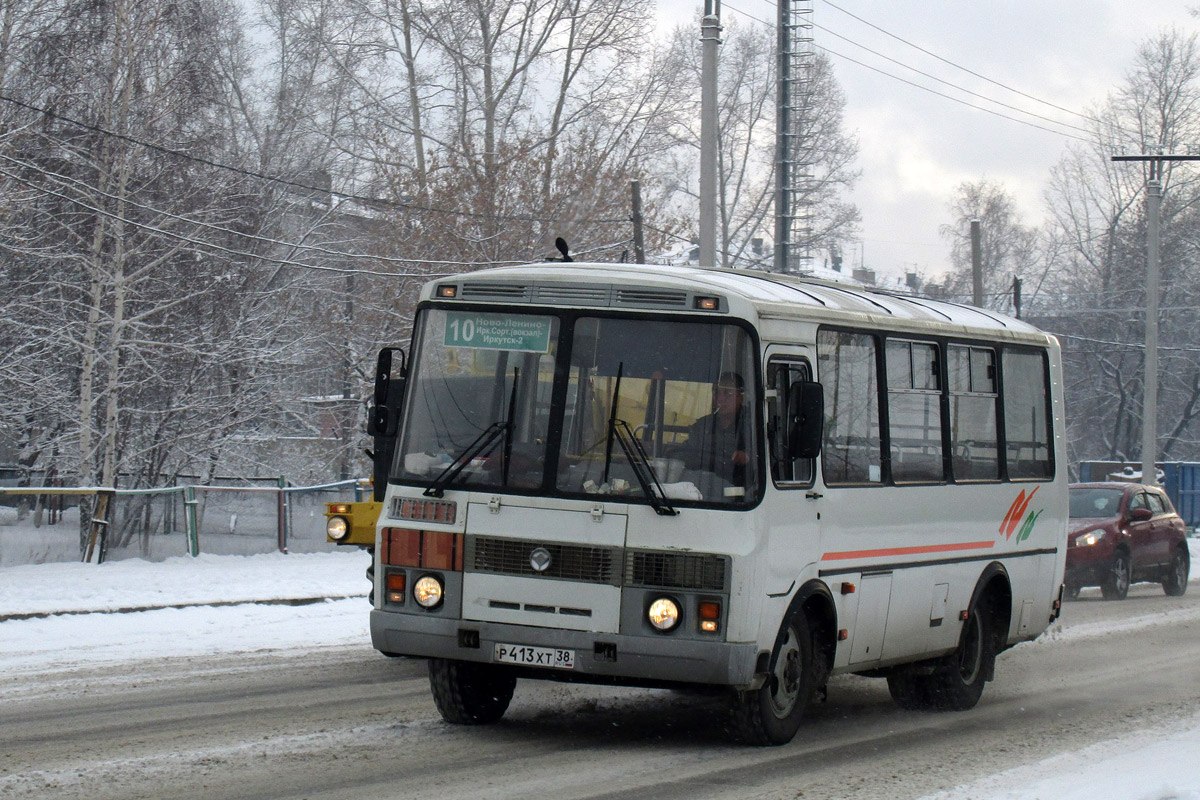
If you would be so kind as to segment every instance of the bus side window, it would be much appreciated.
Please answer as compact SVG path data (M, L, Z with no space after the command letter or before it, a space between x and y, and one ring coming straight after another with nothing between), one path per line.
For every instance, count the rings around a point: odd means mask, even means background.
M789 391L795 382L811 380L811 372L805 362L771 359L767 369L768 435L772 479L778 484L812 485L815 459L807 458L789 458L789 450L787 418Z

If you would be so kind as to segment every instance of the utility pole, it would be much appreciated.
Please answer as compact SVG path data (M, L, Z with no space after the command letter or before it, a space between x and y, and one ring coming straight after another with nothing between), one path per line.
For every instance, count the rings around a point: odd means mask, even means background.
M699 197L699 237L700 241L699 262L700 267L717 267L716 253L717 217L716 209L717 199L718 126L717 88L718 58L721 32L719 0L705 0L705 13L701 23L702 58L701 89L701 151Z
M1016 319L1021 319L1022 297L1022 280L1014 275L1012 287L1013 302Z
M645 254L643 224L642 207L640 188L640 181L634 179L631 183L631 199L632 209L631 220L633 224L634 244L634 263L645 264Z
M979 309L983 307L982 247L981 238L981 221L973 218L970 222L971 256L972 262L972 285L973 289L972 304Z
M1146 184L1147 254L1144 377L1142 435L1142 483L1157 485L1157 415L1158 393L1158 327L1160 284L1160 250L1161 228L1160 212L1163 193L1162 180L1163 163L1170 161L1200 161L1200 155L1169 155L1159 154L1112 156L1114 162L1146 162L1149 168Z

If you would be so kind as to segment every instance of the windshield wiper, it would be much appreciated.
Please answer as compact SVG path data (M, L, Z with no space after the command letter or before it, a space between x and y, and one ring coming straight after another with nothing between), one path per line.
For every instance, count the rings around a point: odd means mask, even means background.
M443 496L445 487L454 481L472 460L482 452L490 451L497 439L509 430L511 424L508 420L493 422L437 476L429 487L424 490L423 496L439 498Z
M505 420L493 422L435 478L433 484L423 492L424 496L439 498L443 496L445 487L452 483L473 459L482 453L490 452L496 439L504 434L505 440L501 455L501 484L507 486L512 447L512 436L506 434L514 428L516 396L520 373L519 368L513 367L513 381L508 400L508 406Z
M610 423L610 446L613 439L617 441L633 469L636 478L644 495L657 514L667 516L678 515L679 511L669 504L659 478L640 441L636 438L627 422L622 419L612 419Z

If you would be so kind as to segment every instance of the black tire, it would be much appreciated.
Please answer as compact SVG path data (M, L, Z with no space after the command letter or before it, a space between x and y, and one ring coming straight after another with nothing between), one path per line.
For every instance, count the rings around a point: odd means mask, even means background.
M741 741L758 746L781 745L791 741L798 729L803 715L822 682L824 671L816 659L817 649L807 618L802 611L787 617L779 634L770 660L769 675L763 686L756 690L736 692L732 700L732 721L735 734Z
M889 691L895 703L901 708L908 710L941 711L959 711L974 707L979 701L985 684L992 674L996 655L996 643L991 620L985 609L978 606L972 610L964 627L957 649L939 662L930 674L919 674L906 670L898 670L887 676Z
M1180 546L1174 551L1167 573L1163 576L1162 585L1167 596L1182 596L1186 591L1189 577L1190 561L1189 554L1186 546Z
M897 671L887 676L887 681L890 694L898 707L907 710L929 710L932 706L928 692L928 676L919 676L906 671Z
M946 711L958 711L970 709L978 703L986 683L993 674L996 652L996 638L992 628L992 618L986 606L977 603L971 610L964 626L957 649L945 659L926 680L926 689L931 709Z
M453 724L474 725L494 723L502 717L511 702L517 679L505 669L491 665L434 658L429 660L429 675L431 688L435 703L444 720Z
M1126 598L1130 584L1131 568L1128 554L1122 550L1118 550L1101 586L1102 596L1107 600L1122 600Z

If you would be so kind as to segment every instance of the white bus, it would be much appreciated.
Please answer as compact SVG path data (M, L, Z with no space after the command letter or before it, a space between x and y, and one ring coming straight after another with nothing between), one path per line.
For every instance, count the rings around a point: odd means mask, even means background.
M1001 650L1039 635L1058 616L1062 599L1067 502L1060 352L1056 339L1021 321L971 307L770 273L615 264L547 263L480 271L430 283L422 292L406 375L395 375L384 357L376 385L375 435L395 440L374 553L373 645L383 653L427 658L435 703L446 721L467 724L493 723L505 713L518 677L651 686L695 684L727 688L736 732L752 744L785 744L831 675L854 673L884 678L897 704L912 709L968 709L976 704Z

